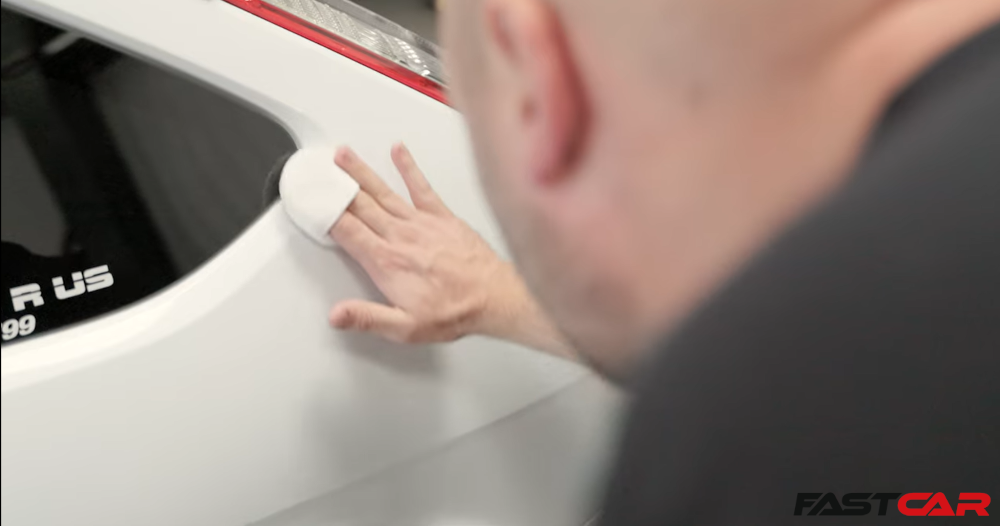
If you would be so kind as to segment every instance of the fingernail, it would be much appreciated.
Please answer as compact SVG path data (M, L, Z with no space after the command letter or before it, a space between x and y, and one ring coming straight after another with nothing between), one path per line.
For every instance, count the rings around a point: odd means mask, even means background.
M329 318L329 322L332 327L339 329L344 329L346 325L347 320L346 311L337 307L331 314Z
M339 149L336 155L336 160L341 163L348 163L354 160L354 154L353 150L348 147L343 147Z

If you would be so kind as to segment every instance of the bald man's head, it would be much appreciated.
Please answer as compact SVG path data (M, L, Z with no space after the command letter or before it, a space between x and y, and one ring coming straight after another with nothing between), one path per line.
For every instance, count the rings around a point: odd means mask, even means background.
M672 325L791 219L831 189L846 174L875 119L892 93L937 55L1000 15L1000 0L840 0L828 2L774 0L454 0L445 9L443 33L454 99L468 120L485 187L523 272L555 319L584 352L612 367L617 359L601 351L639 348L655 333Z

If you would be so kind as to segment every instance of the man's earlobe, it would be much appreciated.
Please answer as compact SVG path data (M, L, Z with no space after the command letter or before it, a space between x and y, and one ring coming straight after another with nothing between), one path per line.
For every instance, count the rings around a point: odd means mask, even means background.
M587 112L581 80L561 22L556 12L542 0L486 0L485 11L489 36L506 66L505 70L516 77L512 83L518 93L512 95L517 104L519 135L530 176L536 183L551 184L568 175L579 154L579 147L586 132Z

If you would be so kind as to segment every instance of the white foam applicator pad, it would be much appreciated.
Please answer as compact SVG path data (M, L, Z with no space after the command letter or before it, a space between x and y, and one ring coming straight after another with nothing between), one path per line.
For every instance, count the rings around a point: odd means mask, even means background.
M334 151L326 149L302 149L293 154L286 163L281 173L279 190L284 209L294 224L311 239L324 246L332 246L336 244L328 234L331 229L358 194L359 184L334 164Z

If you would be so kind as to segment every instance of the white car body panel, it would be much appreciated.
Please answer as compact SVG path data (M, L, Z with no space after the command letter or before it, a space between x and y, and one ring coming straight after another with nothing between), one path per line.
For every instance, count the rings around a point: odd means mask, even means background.
M276 205L217 257L167 290L111 315L4 348L2 356L2 520L5 526L171 526L367 524L582 524L589 515L619 398L614 390L576 366L501 342L475 338L432 348L404 348L329 330L325 313L337 299L377 296L367 278L344 254L316 246L295 229ZM446 203L497 248L503 244L479 189L462 119L455 111L392 80L218 0L5 0L4 5L52 22L119 49L191 75L249 103L284 124L301 148L349 143L402 193L387 153L392 142L406 141Z

